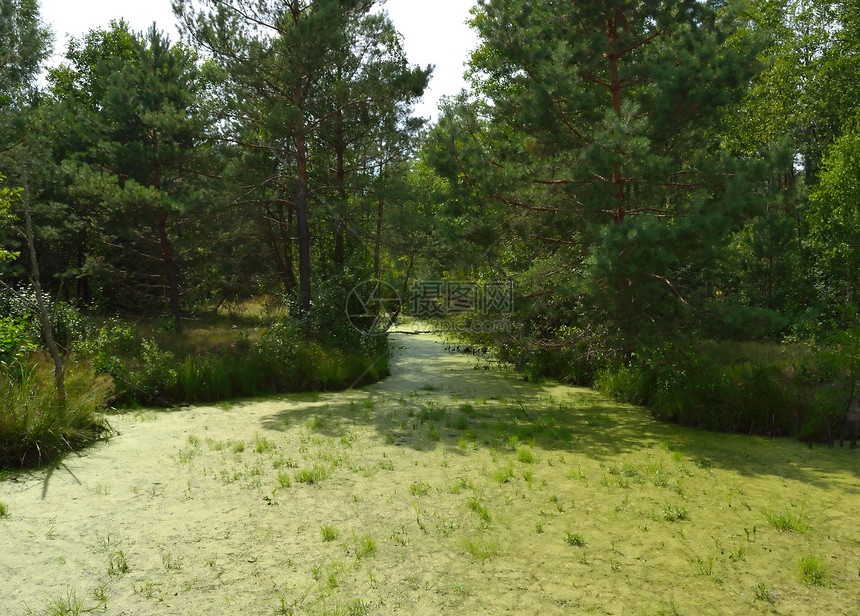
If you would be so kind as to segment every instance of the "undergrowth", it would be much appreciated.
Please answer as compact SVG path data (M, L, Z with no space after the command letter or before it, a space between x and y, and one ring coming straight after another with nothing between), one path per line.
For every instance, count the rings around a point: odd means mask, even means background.
M68 365L65 378L66 398L62 402L57 399L52 366L46 357L35 355L28 361L17 362L8 368L5 374L0 375L0 468L41 465L51 462L70 452L107 435L110 431L109 425L101 413L112 391L112 385L107 377L97 375L90 365L83 363L72 363Z
M116 384L115 404L124 406L214 402L235 398L292 392L344 389L374 382L388 374L386 340L382 337L365 344L363 348L347 350L323 344L304 335L295 322L279 320L256 331L253 339L245 332L235 335L232 341L191 351L182 344L159 343L155 336L141 339L131 325L116 321L107 322L82 348L99 371L112 377Z

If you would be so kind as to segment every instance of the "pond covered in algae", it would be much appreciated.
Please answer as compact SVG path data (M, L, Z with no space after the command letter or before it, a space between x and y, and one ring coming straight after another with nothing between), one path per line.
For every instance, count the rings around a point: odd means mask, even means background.
M433 335L392 334L392 377L371 387L339 393L308 394L157 412L134 412L111 418L118 435L49 471L26 473L0 484L0 500L10 511L0 524L0 613L50 613L51 608L83 606L105 614L683 614L855 614L860 596L860 465L855 451L808 448L793 441L708 433L657 423L644 409L616 404L587 389L527 383L470 356L452 353ZM823 576L812 575L803 569L801 559L817 557Z

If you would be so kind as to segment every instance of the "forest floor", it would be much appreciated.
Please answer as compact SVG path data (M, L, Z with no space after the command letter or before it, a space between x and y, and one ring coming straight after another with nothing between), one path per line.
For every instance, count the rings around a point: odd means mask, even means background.
M655 422L644 409L616 404L589 390L523 381L471 356L450 353L434 335L392 334L392 377L371 387L339 393L307 394L163 411L132 411L110 418L118 434L51 469L8 475L0 485L0 501L9 512L0 522L0 614L104 614L114 615L185 614L448 615L479 614L786 614L855 614L860 600L860 460L857 451L809 447L790 440L708 433Z

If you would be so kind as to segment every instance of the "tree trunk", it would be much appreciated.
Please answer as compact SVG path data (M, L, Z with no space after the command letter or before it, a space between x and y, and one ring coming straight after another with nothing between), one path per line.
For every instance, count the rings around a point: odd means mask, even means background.
M334 253L333 258L336 271L342 271L344 266L346 253L346 221L347 193L345 181L345 146L342 121L342 111L337 111L335 126L336 140L335 144L337 165L336 174L337 187L340 200L340 206L337 211L336 224L334 234Z
M36 298L39 315L45 341L54 364L54 373L57 396L60 402L64 404L66 396L64 383L65 369L63 359L53 337L53 327L52 319L45 305L40 282L40 275L33 230L29 194L29 186L22 158L21 163L21 171L23 186L23 202L25 218L25 231L31 264L31 272L32 282Z
M280 211L279 222L287 281L287 293L291 295L297 284L293 264L293 211L292 207L287 208L287 213L286 220L284 220L284 208L282 204Z
M164 207L159 206L156 211L156 227L162 254L162 259L167 280L169 303L176 333L182 333L181 313L178 281L174 251L167 232L167 213ZM162 188L161 167L158 158L158 147L159 143L158 131L152 130L152 154L153 186L160 192Z
M291 263L292 255L288 248L285 237L284 222L281 215L276 218L274 214L267 205L263 214L262 227L265 240L269 245L285 292L288 296L293 292L295 280L292 271ZM276 220L280 230L281 240L279 243L272 226L272 220Z
M301 317L306 317L310 313L311 297L310 236L307 205L308 184L307 179L307 149L306 136L302 125L295 133L295 141L297 157L297 191L295 203L299 250L299 284L300 292L299 313Z
M609 47L606 56L609 63L609 86L612 108L617 118L622 117L622 85L619 75L619 55L618 50L619 30L628 30L628 23L622 8L618 8L613 18L607 20L606 34L609 41ZM632 357L634 332L632 328L635 321L631 313L632 309L630 293L629 266L629 244L626 243L619 257L621 262L617 282L623 344L622 352L626 360ZM620 162L615 162L612 171L612 183L615 189L613 223L619 225L625 221L627 206L626 183Z
M156 213L156 227L159 239L168 287L169 303L174 322L174 328L177 333L181 333L182 329L180 301L178 279L176 271L175 255L167 231L167 215L165 209L160 207Z
M86 259L86 254L88 239L87 227L85 225L80 233L78 243L77 261L78 275L76 281L76 288L75 295L84 305L89 306L92 300L89 282L89 276L82 274Z
M384 209L384 198L383 196L384 182L382 182L383 174L383 169L380 165L380 181L381 183L378 198L374 250L374 275L378 281L381 277L381 266L380 251Z

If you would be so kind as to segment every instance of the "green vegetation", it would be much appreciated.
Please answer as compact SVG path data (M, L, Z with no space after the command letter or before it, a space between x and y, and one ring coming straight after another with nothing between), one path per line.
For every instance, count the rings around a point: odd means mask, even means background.
M41 356L30 356L32 363L16 362L5 375L0 375L0 468L5 468L46 464L73 450L110 435L111 428L101 413L112 392L112 385L108 378L97 375L91 366L81 363L68 365L66 377L66 398L62 401L57 401L54 380L49 362Z
M809 555L801 558L798 564L802 578L808 585L823 585L826 577L826 569L820 557L813 555Z
M309 468L302 469L295 473L295 480L301 483L316 484L321 482L331 476L332 472L332 468L318 464L316 464Z
M291 487L292 483L292 479L288 473L284 471L279 471L277 476L277 480L278 486L282 488L286 488Z
M424 482L414 482L410 487L410 494L417 497L420 496L425 496L429 493L431 488L430 485Z
M43 610L38 612L26 606L26 613L30 616L81 616L86 613L92 611L92 609L86 609L82 600L80 600L74 590L67 590L66 596L51 600Z
M44 505L63 456L111 435L113 422L141 421L124 434L178 435L155 407L214 403L191 412L208 422L180 435L159 473L182 472L182 481L138 481L131 494L117 490L121 472L83 484L76 499L102 507L115 497L150 514L206 502L218 524L219 554L182 552L178 537L98 538L90 609L71 590L38 613L77 614L105 607L107 600L164 601L233 576L220 565L228 556L263 589L281 614L458 613L521 611L688 613L727 599L733 612L837 613L852 599L857 537L845 525L856 479L860 414L860 8L846 0L480 0L468 21L477 36L463 93L445 99L432 122L414 115L434 69L410 64L401 35L375 0L174 0L182 41L174 43L156 27L136 33L121 19L67 41L60 63L42 72L53 42L35 0L0 0L0 470L44 466ZM2 522L41 548L70 532L59 515L32 517L12 489L0 504ZM388 327L402 317L450 332L444 341L402 337L389 349ZM377 383L410 344L422 347L403 367L409 379L338 397L330 392ZM236 558L239 543L280 546L282 553ZM277 395L264 417L236 399ZM541 574L541 605L519 603ZM242 613L238 598L227 591L224 611Z
M295 391L338 389L375 381L388 373L385 339L370 339L353 351L330 347L306 339L294 325L284 320L259 318L253 328L244 320L218 319L177 339L165 332L112 319L98 325L67 305L58 305L55 336L70 343L75 352L64 371L65 400L58 401L49 363L39 349L39 329L26 307L28 301L0 291L0 302L11 314L0 321L0 367L6 371L0 382L0 444L0 468L46 463L109 434L110 429L103 415L106 406L165 405L192 402L212 402L239 397ZM255 441L254 448L267 448L265 441Z
M182 569L183 561L183 557L181 556L174 557L170 552L166 552L168 553L162 555L162 563L166 571L178 571Z
M565 531L565 542L569 545L573 547L585 547L585 541L583 537L580 533L573 533L569 531Z
M368 340L365 345L352 352L322 345L305 337L294 324L286 320L258 320L259 326L238 328L226 320L214 321L211 327L190 331L184 339L154 331L151 338L139 337L132 327L110 321L82 346L81 352L92 357L93 364L101 371L113 377L118 391L117 402L127 404L160 404L196 402L212 402L234 398L295 391L338 389L376 381L388 372L383 340Z
M377 553L377 546L375 541L371 535L364 535L355 539L355 553L357 558L367 558L373 556Z
M774 603L774 599L772 596L770 588L763 582L759 582L759 583L753 586L752 589L755 596L756 600L766 601L770 603Z
M471 95L448 101L421 154L438 176L428 181L419 167L412 174L447 216L435 240L453 248L444 264L445 278L492 282L502 270L516 284L513 310L488 315L458 311L446 324L471 349L490 347L493 359L511 363L531 381L547 378L598 388L621 401L647 405L658 418L711 430L796 437L807 442L855 443L860 431L860 415L856 412L858 330L856 309L858 294L857 128L860 74L852 57L858 43L860 14L842 3L783 1L712 2L575 3L565 7L562 20L554 3L490 0L480 5L472 22L481 44L471 58ZM676 55L687 44L695 53Z
M499 553L500 547L499 541L495 539L489 539L482 536L476 537L467 537L462 539L462 547L468 554L477 560L481 561L486 560L495 556Z
M136 476L104 475L99 459L126 441L67 465L86 486L52 484L53 496L34 510L27 490L6 479L0 497L15 515L0 521L10 538L26 527L32 534L22 549L41 555L27 568L51 579L62 570L89 608L100 585L108 589L110 609L122 611L130 605L157 606L167 601L207 602L214 584L230 597L211 609L217 613L263 609L310 614L346 608L360 598L370 611L403 600L433 610L449 604L469 613L550 610L564 602L589 614L613 605L619 612L686 613L717 601L737 612L776 609L801 616L843 612L853 606L856 537L849 525L857 457L848 449L813 447L792 440L709 432L657 421L643 408L616 403L597 392L551 383L525 383L513 372L474 375L472 357L451 358L431 336L400 336L405 350L390 382L358 392L288 395L258 402L243 402L230 411L206 407L172 413L142 424L130 414L116 418L118 431L160 435ZM440 441L429 442L418 414L430 405L450 409L469 402L476 410L467 448L459 447L460 431L440 429ZM104 514L103 526L75 556L83 571L96 571L97 580L66 570L68 529L119 498L124 506ZM156 528L163 516L183 513L211 531L178 535L168 542ZM424 393L411 372L399 370L420 357L432 379L444 374L443 389ZM516 587L540 561L540 587ZM50 600L33 588L25 598L36 609ZM192 465L170 462L193 449ZM509 468L515 472L500 482L495 471ZM520 461L523 449L533 454L532 462ZM555 600L547 602L545 588L554 588ZM281 573L273 579L264 572L273 566ZM77 494L76 507L60 495ZM285 474L292 488L277 487ZM152 463L160 464L159 478L152 475ZM50 596L64 596L56 586Z
M472 79L464 96L446 100L432 126L411 114L433 71L410 64L392 22L369 2L298 0L290 5L181 0L173 4L186 42L174 44L157 28L135 33L121 20L68 41L61 65L49 68L43 93L37 80L52 39L33 0L0 0L4 21L0 39L0 112L0 372L16 383L43 352L52 359L58 409L64 406L66 367L88 363L113 381L113 396L103 403L120 407L207 403L276 393L349 388L387 376L387 338L362 335L404 313L426 317L418 306L357 293L368 280L385 281L406 300L412 283L421 279L449 284L437 301L482 369L496 360L511 363L530 380L547 377L598 388L619 400L645 405L660 419L707 429L855 445L860 435L857 395L860 370L858 176L860 77L855 60L860 18L850 4L789 0L572 3L562 11L552 1L488 0L475 8L471 23L480 41L468 62ZM431 404L415 411L429 444L441 442L445 428L468 432L476 422L475 404L456 401L458 413ZM489 293L502 279L513 285L509 305L480 307L454 295L469 287ZM439 383L422 380L421 392L439 391ZM88 439L56 437L76 448Z
M793 531L796 532L803 532L808 531L810 527L803 515L790 512L783 512L769 511L764 514L768 522L772 527L781 532Z
M491 520L491 516L487 508L478 497L470 497L468 501L469 510L470 509L475 512L484 524L489 524Z
M688 519L688 514L685 506L672 506L668 504L665 504L662 509L662 516L664 520L672 522Z
M108 561L109 562L108 571L108 575L111 577L118 577L127 574L130 570L130 568L126 557L122 551L118 551L110 554Z

